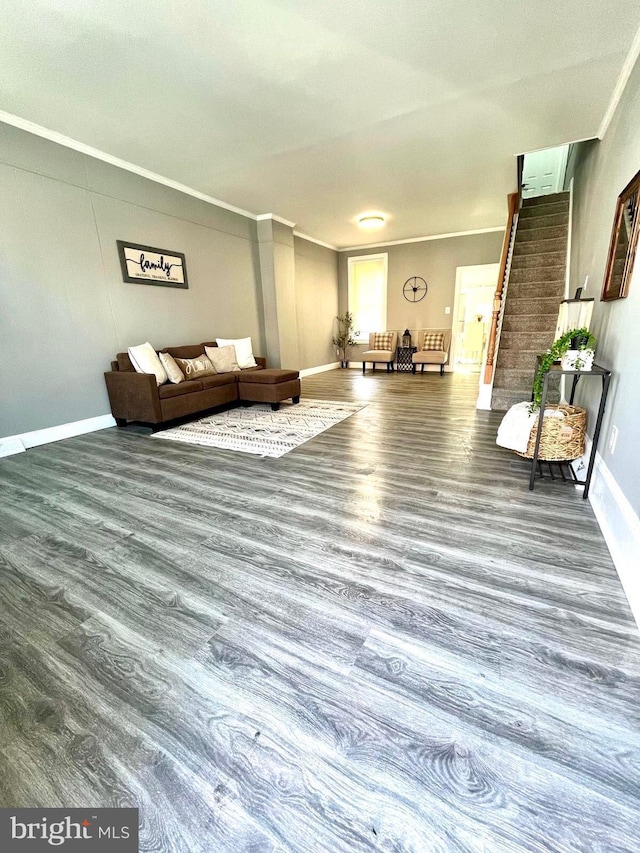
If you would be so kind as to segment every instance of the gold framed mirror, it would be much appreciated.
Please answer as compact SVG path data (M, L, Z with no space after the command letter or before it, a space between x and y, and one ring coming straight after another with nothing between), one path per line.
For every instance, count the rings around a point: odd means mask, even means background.
M640 173L639 171L618 197L601 300L606 301L627 297L636 253L640 228Z

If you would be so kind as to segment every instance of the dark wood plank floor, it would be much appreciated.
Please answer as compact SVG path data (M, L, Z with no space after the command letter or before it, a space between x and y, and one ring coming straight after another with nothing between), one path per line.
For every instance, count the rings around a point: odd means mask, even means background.
M474 410L475 377L337 371L304 379L304 395L369 401L367 408L279 460L150 440L145 430L108 430L52 444L0 462L0 804L6 806L140 806L142 850L225 853L401 851L428 853L637 853L640 843L640 638L590 507L575 489L547 482L528 493L526 464L494 444L499 415Z

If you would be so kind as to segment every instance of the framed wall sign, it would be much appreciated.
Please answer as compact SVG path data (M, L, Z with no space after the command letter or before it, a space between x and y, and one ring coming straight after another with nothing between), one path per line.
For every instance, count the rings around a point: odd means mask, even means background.
M118 240L117 243L124 282L145 284L187 289L188 285L185 256L181 253Z

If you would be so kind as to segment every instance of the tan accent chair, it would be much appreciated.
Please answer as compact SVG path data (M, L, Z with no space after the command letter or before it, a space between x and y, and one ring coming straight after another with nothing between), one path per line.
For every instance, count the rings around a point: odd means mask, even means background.
M430 365L432 364L440 366L440 374L444 375L444 367L448 360L452 334L450 329L427 329L419 332L417 346L417 352L412 355L412 371L415 375L417 366L421 364L421 372L424 372L425 364ZM443 350L422 350L426 333L435 334L439 333L443 334Z
M385 363L387 367L387 372L393 371L393 365L396 357L398 333L392 331L391 346L390 350L380 350L374 349L374 339L376 334L388 334L384 332L372 332L369 336L369 349L362 353L362 372L365 373L366 362L371 362L374 371L376 363Z

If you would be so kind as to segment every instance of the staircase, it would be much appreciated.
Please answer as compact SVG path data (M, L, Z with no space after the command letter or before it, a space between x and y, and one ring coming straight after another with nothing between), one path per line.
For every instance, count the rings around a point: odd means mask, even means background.
M530 399L537 357L551 346L554 340L560 302L564 297L568 231L569 199L568 192L524 199L518 218L499 341L491 403L491 409L505 410L515 403Z

